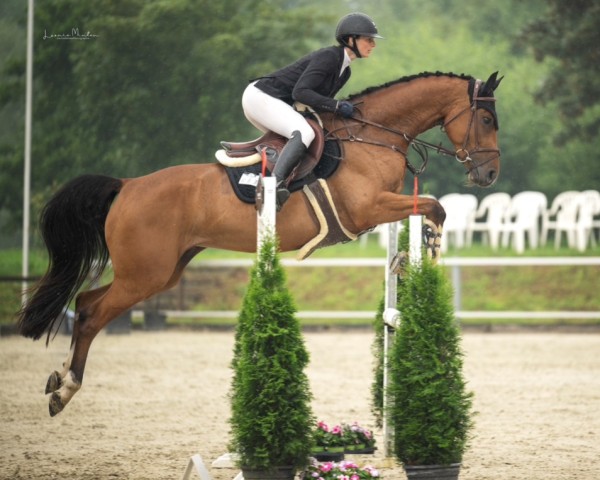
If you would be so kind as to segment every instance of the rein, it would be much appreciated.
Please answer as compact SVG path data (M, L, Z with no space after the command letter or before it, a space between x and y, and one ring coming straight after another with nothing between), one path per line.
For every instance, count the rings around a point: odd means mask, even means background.
M469 152L466 148L470 138L470 133L478 106L479 101L495 102L495 97L479 97L478 93L483 82L479 80L475 83L471 105L461 111L439 127L445 132L446 127L470 110L471 114L463 142L461 147L454 151L444 147L440 144L436 145L387 126L362 118L352 117L350 118L363 126L367 125L400 136L415 150L422 160L421 166L417 168L409 162L407 150L396 145L363 138L352 133L352 129L359 125L349 125L344 118L343 126L329 132L327 136L336 138L341 141L359 142L391 149L404 157L406 166L413 175L419 176L427 167L429 150L442 155L453 157L460 163L472 162L471 167L467 170L467 174L473 170L491 161L494 156L477 164L471 157L472 154L483 152L494 152L500 154L500 149L484 148L479 148L477 123L475 123L475 134L476 142L475 149ZM346 129L347 137L340 137L333 134Z

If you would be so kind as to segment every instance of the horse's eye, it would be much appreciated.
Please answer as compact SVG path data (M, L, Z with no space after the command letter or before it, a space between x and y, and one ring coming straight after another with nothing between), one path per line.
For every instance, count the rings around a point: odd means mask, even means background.
M486 125L491 125L493 121L494 120L490 117L486 116L482 118L482 122Z

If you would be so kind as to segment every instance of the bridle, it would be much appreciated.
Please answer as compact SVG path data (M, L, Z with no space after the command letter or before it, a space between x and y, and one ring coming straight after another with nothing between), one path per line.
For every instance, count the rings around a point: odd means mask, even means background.
M436 145L412 136L406 133L363 118L354 116L350 118L359 124L349 124L345 118L342 126L327 133L327 138L334 138L341 141L359 142L391 149L404 157L408 169L415 175L419 175L425 170L428 160L428 151L430 150L442 155L453 157L460 163L472 162L467 170L467 174L500 156L500 148L482 148L479 144L478 122L475 122L476 111L481 107L478 102L495 102L495 97L480 97L479 93L484 82L477 79L474 84L472 100L469 106L462 110L444 123L439 122L441 130L446 131L447 126L469 111L471 112L467 130L461 147L453 151L444 147L440 144ZM352 133L352 129L358 126L363 127L367 125L402 137L410 147L418 153L422 160L421 166L417 168L409 162L407 150L396 145L363 138ZM471 156L478 153L489 153L497 154L476 163ZM470 139L472 125L475 124L475 148L469 151L467 147ZM339 132L346 130L347 135L343 137L339 136ZM356 108L359 114L361 109Z

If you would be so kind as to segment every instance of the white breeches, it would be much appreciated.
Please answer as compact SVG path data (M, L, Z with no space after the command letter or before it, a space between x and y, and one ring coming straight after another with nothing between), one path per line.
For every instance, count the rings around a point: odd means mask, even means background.
M263 92L257 88L252 83L246 87L242 97L242 105L246 118L257 128L263 132L272 131L289 139L294 131L300 131L304 145L308 148L315 137L315 133L302 115L295 110L292 106Z

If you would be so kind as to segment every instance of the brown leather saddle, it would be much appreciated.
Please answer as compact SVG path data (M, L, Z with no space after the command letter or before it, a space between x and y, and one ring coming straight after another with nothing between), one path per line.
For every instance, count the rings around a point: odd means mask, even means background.
M268 170L272 171L276 160L287 142L287 138L273 132L268 132L260 138L247 142L242 142L238 143L222 141L221 144L227 156L232 159L239 159L251 156L258 152L260 154L264 149L266 152ZM315 133L315 138L299 163L289 176L287 183L303 178L311 172L315 168L322 156L325 142L323 129L317 122L307 117L307 121Z

